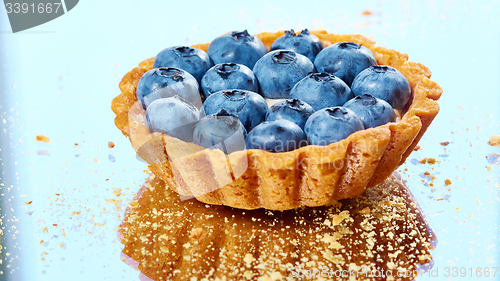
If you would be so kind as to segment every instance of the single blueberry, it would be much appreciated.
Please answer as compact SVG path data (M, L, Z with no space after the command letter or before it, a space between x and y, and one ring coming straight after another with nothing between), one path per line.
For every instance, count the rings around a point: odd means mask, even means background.
M247 30L241 31L233 31L216 38L209 45L208 50L208 54L215 64L226 63L236 63L245 65L251 69L252 69L255 64L263 55L267 53L267 49L260 39L249 34Z
M194 130L194 134L193 138L195 143L206 148L219 148L227 154L237 151L245 149L245 139L247 132L243 125L239 120L237 116L229 113L223 109L217 113L206 116L200 119Z
M314 66L310 60L306 57L293 51L287 50L275 50L263 56L255 65L253 69L255 75L259 83L260 94L267 98L274 99L285 98L289 98L292 87L309 73L314 71Z
M294 98L302 100L311 106L317 111L329 107L340 106L349 100L354 97L346 83L340 79L329 73L310 73L293 87L290 93L290 98Z
M351 42L340 42L323 49L315 58L314 64L318 72L327 72L332 74L343 80L349 86L351 86L352 82L357 74L358 74L365 69L373 65L377 65L377 62L372 52L364 46Z
M258 82L253 72L246 65L231 63L221 63L223 64L218 64L208 70L203 77L200 84L204 94L205 98L218 91L230 89L238 89L247 90L255 92L258 92Z
M305 125L305 132L310 143L314 145L328 145L337 142L346 138L351 134L357 131L364 129L363 123L355 113L349 109L342 107L330 107L315 112L307 121Z
M202 104L201 98L197 81L190 73L178 68L166 68L162 67L149 70L142 76L137 85L136 93L137 99L142 103L144 110L154 101L158 99L172 97L177 95L187 100L198 108L200 108Z
M390 104L383 100L368 94L363 94L352 99L347 102L343 105L344 107L352 110L362 121L365 128L371 128L386 124L386 123L395 121L395 114L393 109Z
M307 29L302 30L301 34L296 34L292 28L290 31L286 30L284 35L276 39L271 46L270 51L281 49L292 50L307 57L313 62L316 56L324 47L322 42L314 35L310 34Z
M365 93L384 100L388 102L394 109L403 109L407 104L411 96L411 89L408 80L395 68L388 66L372 66L359 73L354 80L352 86L352 92L357 96Z
M304 129L304 126L308 118L314 113L314 109L308 104L298 99L289 99L276 103L270 107L266 115L266 121L272 121L281 119L285 119L293 122L298 125L302 129Z
M263 97L256 93L250 91L233 89L231 90L225 90L217 92L209 96L203 104L204 114L209 115L217 113L222 109L226 110L229 113L236 115L247 131L249 131L266 119L265 118L268 108L267 103Z
M308 144L306 136L301 128L297 124L285 119L280 119L273 121L267 121L262 123L249 132L245 141L247 149L261 149L270 152L285 152L294 150Z
M185 46L173 46L175 47L170 47L163 50L157 55L154 61L153 68L166 67L173 67L182 69L186 71L195 77L198 83L200 82L202 77L205 72L213 66L213 63L207 53L202 50L189 47Z
M145 116L147 125L152 132L160 132L180 139L189 142L193 141L193 132L201 114L198 109L188 101L178 96L173 97L158 99L152 102L147 108Z

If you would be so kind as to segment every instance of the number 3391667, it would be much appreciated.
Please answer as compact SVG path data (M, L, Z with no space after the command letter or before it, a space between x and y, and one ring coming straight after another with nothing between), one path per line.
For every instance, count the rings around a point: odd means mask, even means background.
M37 3L39 4L32 3L30 4L26 3L6 3L5 6L8 14L13 13L58 13L59 8L60 10L61 3Z

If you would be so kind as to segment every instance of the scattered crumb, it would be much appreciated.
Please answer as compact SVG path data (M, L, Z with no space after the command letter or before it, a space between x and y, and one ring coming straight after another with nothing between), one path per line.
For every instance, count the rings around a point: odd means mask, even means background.
M36 141L47 142L45 143L50 143L51 140L49 140L51 139L43 135L39 135L37 136L36 137Z
M30 204L34 201L29 200L29 201L24 202L27 204Z
M130 207L134 208L138 206L139 205L137 201L133 200L129 203Z
M448 186L452 184L452 181L450 179L446 179L445 182L445 186Z
M189 261L207 261L221 264L220 273L234 274L252 280L286 280L279 272L285 272L290 264L284 264L292 258L307 268L313 269L328 265L333 268L356 268L356 261L376 259L379 255L389 258L379 265L384 270L391 268L413 270L417 264L429 263L432 258L429 251L434 240L434 235L418 212L406 203L418 205L405 189L400 189L392 179L368 191L356 199L322 208L301 209L292 211L239 210L216 206L210 206L194 200L183 201L160 180L154 178L143 186L140 197L131 201L119 230L124 248L123 253L138 262L142 273L158 281L160 276L169 280L175 279L181 270L173 269L164 270L163 264L181 259ZM206 248L220 247L221 255L213 256L203 250L197 250L201 247ZM204 276L208 281L214 278L214 271ZM300 245L305 247L303 251L294 251ZM201 280L188 277L183 276L182 280ZM399 256L405 256L408 260L400 261ZM115 200L107 199L108 203L114 204ZM395 243L384 243L393 239Z
M200 238L203 232L203 229L201 228L195 228L193 229L192 229L191 233L190 238L196 239Z
M445 146L449 145L450 142L446 141L447 142L441 142L440 145Z
M500 164L500 154L495 153L491 153L487 155L486 158L489 164L498 165Z
M417 151L421 150L421 146L418 145L414 147L416 148L413 149L413 151Z
M46 150L37 150L37 154L40 155L47 156L51 156L51 154Z
M500 135L493 135L488 142L489 145L491 146L495 146L500 147Z
M247 253L244 258L245 264L246 262L247 267L251 267L250 266L253 261L255 261L255 259L252 254L248 253Z
M373 14L372 12L367 9L368 10L366 10L362 13L360 14L364 16L369 16Z
M370 214L371 211L369 207L366 207L359 212L362 214Z
M108 141L108 147L110 148L114 148L115 147L115 143L110 141L109 143Z

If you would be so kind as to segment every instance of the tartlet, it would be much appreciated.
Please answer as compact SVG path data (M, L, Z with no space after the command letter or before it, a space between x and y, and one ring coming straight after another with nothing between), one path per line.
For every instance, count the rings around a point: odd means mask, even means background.
M400 120L385 125L356 132L342 141L325 146L310 145L289 152L273 153L254 149L234 152L228 155L218 149L206 149L193 143L187 143L165 134L150 132L144 121L144 111L136 97L136 86L142 75L153 67L154 58L147 59L125 75L119 85L121 94L113 99L112 109L116 115L115 124L130 140L138 155L149 163L150 170L158 177L166 182L167 186L182 196L195 197L202 202L218 205L228 205L236 208L249 209L265 208L272 210L286 210L306 206L322 206L337 200L358 197L367 187L377 185L387 179L398 166L402 164L413 150L439 111L438 100L443 92L437 83L430 80L431 71L422 64L408 61L408 55L376 45L372 40L360 35L346 35L330 34L325 31L312 31L323 43L325 47L337 42L348 41L361 44L373 52L378 64L392 66L401 72L409 81L412 92L410 101L406 107L399 112ZM283 32L256 34L268 48ZM209 43L192 46L206 51Z

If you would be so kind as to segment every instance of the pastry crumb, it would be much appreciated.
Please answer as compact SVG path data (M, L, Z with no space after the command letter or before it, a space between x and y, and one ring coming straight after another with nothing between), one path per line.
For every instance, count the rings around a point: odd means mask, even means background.
M393 268L415 270L418 265L428 263L432 260L430 251L435 235L417 209L418 205L402 184L392 177L384 183L366 190L360 197L332 205L314 208L303 208L289 211L243 210L213 205L209 208L197 200L182 200L158 178L150 178L138 193L140 197L130 202L119 232L123 235L124 253L139 264L142 273L157 280L171 280L182 274L184 280L215 280L215 272L229 280L286 280L292 266L298 270L316 270L327 264L331 268L344 268L351 266L354 270L363 264L362 260L370 260L382 254L390 259L370 269L385 270ZM184 267L164 269L161 264L171 264L175 266L178 259L182 259ZM201 260L219 267L197 266ZM407 261L397 261L399 255L407 256ZM409 237L416 242L402 243ZM194 265L199 271L192 271ZM290 259L298 261L292 264Z
M440 145L445 146L449 145L450 142L448 141L444 142L440 142Z
M190 237L194 239L196 239L200 238L203 232L203 229L201 228L194 228L191 232L191 233Z
M115 206L115 210L117 211L121 211L121 207L120 207L122 200L109 199L105 199L106 202L114 205Z
M37 136L36 137L36 141L40 141L42 142L49 143L51 142L50 138L44 135L39 135Z
M446 179L445 182L445 186L448 186L452 184L452 181L450 179Z
M370 208L368 207L366 207L359 212L362 214L370 214Z
M489 145L491 146L495 146L500 147L500 135L494 135L492 136L491 136L489 141L488 142Z
M110 141L108 143L108 147L110 148L114 148L115 147L115 143Z
M46 150L37 150L37 154L40 155L47 156L51 156L51 154Z
M437 163L440 163L440 161L439 161L434 158L424 158L420 160L419 163L424 164L428 164L433 165Z

